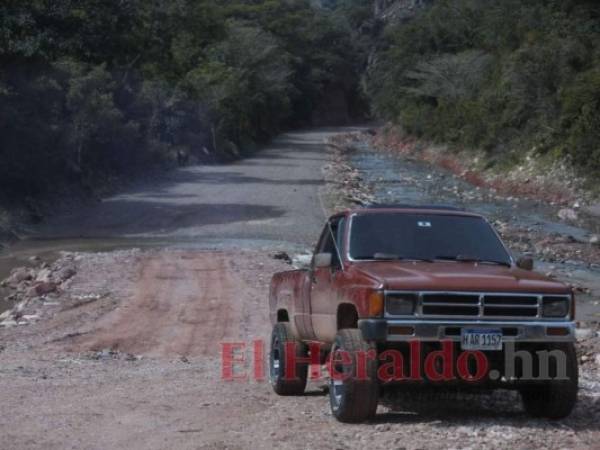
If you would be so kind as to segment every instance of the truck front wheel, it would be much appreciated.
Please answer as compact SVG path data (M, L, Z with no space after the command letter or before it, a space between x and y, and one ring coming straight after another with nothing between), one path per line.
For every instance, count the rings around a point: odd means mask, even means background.
M332 414L341 422L352 423L362 422L375 416L378 402L379 390L377 379L377 370L376 347L363 339L361 331L356 329L343 329L337 333L330 355L330 379L329 394Z
M576 404L578 387L578 364L575 349L572 343L556 344L547 346L544 350L551 352L558 350L564 355L564 359L561 360L560 364L567 364L563 371L566 375L566 379L555 379L544 382L538 385L525 386L521 390L521 395L524 407L527 413L535 417L539 417L553 419L560 419L569 415ZM556 359L552 358L550 362L549 372L552 377L556 377L556 374L561 372Z
M307 353L307 348L305 344L294 338L287 323L282 322L275 325L272 332L271 341L271 347L269 360L270 366L270 382L275 392L280 395L303 395L307 383L308 363L297 362L294 371L286 369L286 365L289 361L301 361L301 358L306 359ZM294 351L293 355L286 355L290 351Z

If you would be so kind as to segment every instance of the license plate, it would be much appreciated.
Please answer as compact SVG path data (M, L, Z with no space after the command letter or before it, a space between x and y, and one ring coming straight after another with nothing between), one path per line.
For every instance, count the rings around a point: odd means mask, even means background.
M462 350L502 350L502 331L498 329L461 329L461 346Z

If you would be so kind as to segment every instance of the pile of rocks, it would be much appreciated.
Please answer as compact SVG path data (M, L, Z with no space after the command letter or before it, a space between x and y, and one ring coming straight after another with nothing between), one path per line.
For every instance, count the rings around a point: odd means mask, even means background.
M327 185L330 208L333 212L372 203L376 200L373 194L373 188L364 180L359 171L351 166L348 162L347 153L352 151L352 147L351 142L344 141L344 138L349 140L353 138L352 134L348 136L345 135L341 136L337 136L329 141L330 155L331 162L323 168L324 175Z
M1 286L10 290L6 300L15 304L13 308L0 315L0 326L7 327L26 324L36 321L39 317L37 313L37 305L57 296L65 285L76 273L74 258L70 255L66 255L52 265L43 262L34 268L20 267L13 269L9 277L0 282ZM34 257L33 262L38 262Z

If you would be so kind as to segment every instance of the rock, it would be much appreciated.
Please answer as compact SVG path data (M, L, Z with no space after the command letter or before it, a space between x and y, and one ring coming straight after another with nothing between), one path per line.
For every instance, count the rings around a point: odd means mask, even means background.
M43 296L56 291L57 287L56 283L48 281L50 282L38 282L27 291L26 295L29 297L38 297Z
M55 277L62 282L66 281L72 277L76 274L76 270L74 268L70 267L64 267L55 272Z
M31 280L33 278L32 271L24 267L19 267L21 268L16 268L12 270L10 275L3 283L13 288L15 288L22 282Z
M294 255L293 260L293 266L297 268L309 268L312 260L312 255L308 254L297 254L299 255Z
M0 326L8 328L11 327L17 326L19 324L14 319L10 318L0 322Z
M570 208L564 208L558 211L558 217L563 220L577 220L578 216L575 210L574 210Z
M375 431L380 432L385 432L390 430L390 425L388 424L380 424L375 426Z
M41 258L39 256L35 255L30 257L27 259L31 262L37 262L41 260Z
M34 322L40 319L39 315L35 314L31 314L33 315L24 315L22 316L22 320L24 320L28 322Z
M0 315L0 321L2 321L8 319L10 316L11 318L11 312L12 311L8 310L1 314Z
M114 351L110 349L103 349L103 350L95 352L93 356L93 358L97 360L112 359L118 354Z
M597 353L594 358L594 361L596 365L600 367L600 353Z
M600 246L600 236L596 235L592 235L589 240L589 242L590 244Z
M576 338L579 340L583 340L588 339L594 336L594 333L592 329L586 328L577 328L575 331Z
M38 272L38 273L35 279L36 282L40 282L47 283L51 281L52 276L52 272L48 269L43 269Z
M292 263L292 259L289 255L289 254L284 251L279 251L272 255L273 259L285 261L286 263L290 264Z
M19 318L22 314L22 313L30 301L26 299L18 303L12 310L13 317L14 316L18 316Z
M24 281L13 287L19 293L23 293L29 288L30 284L30 282L28 281Z

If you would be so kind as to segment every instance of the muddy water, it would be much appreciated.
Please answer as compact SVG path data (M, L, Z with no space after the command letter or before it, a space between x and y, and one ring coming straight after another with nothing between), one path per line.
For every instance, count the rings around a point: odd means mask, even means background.
M356 146L350 157L352 165L360 171L364 179L374 186L377 203L428 205L447 205L463 208L483 214L492 221L499 221L544 234L557 234L571 236L577 240L587 242L591 234L599 233L600 225L597 221L587 220L585 227L570 225L559 220L557 214L559 208L537 201L513 198L500 198L490 190L474 186L460 179L448 171L435 167L430 164L396 155L390 155L372 151L367 145ZM537 260L535 269L544 272L551 271L564 281L573 282L591 289L591 295L578 295L578 315L580 319L591 319L600 320L600 267L590 266L572 261L548 264Z

